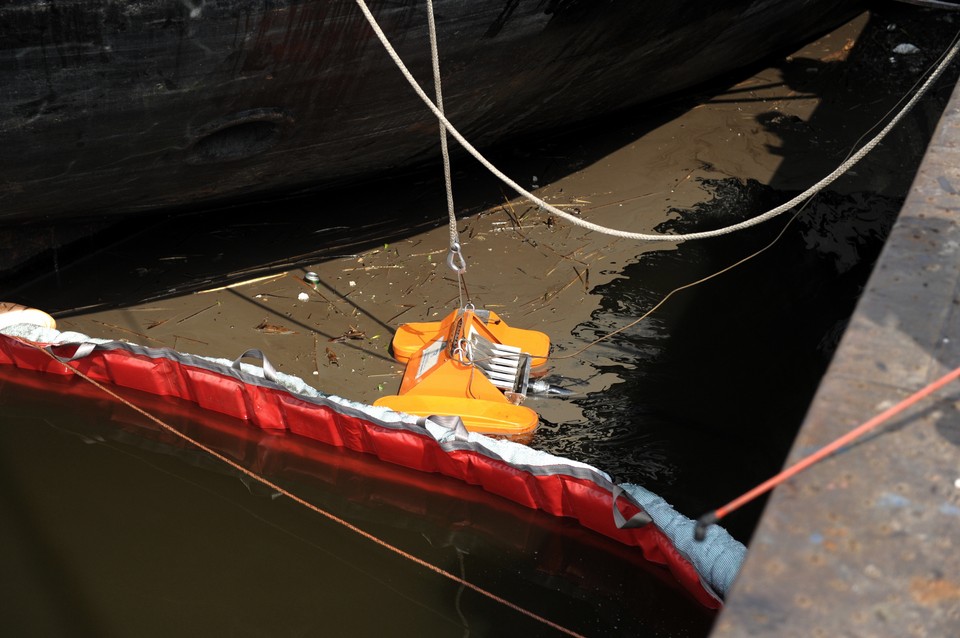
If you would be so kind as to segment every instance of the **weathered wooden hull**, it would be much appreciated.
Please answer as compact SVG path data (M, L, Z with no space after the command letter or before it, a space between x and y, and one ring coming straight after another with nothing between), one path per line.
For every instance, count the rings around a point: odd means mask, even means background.
M115 0L77 0L71 3L11 0L0 8L0 224L71 216L125 213L201 203L271 190L319 186L422 162L439 153L436 122L390 61L353 0ZM689 87L832 25L843 0L727 0L665 3L640 0L436 0L447 117L480 147L525 131L557 126L653 99ZM425 0L374 0L370 6L399 53L430 94L432 87Z

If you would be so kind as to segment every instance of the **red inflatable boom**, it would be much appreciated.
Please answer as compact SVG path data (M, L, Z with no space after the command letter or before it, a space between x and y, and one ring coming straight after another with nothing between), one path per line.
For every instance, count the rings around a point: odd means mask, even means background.
M702 579L690 561L628 495L623 494L605 473L587 465L543 453L520 444L467 432L460 424L442 423L443 419L417 418L319 393L298 379L275 372L265 359L263 367L193 356L166 349L150 348L119 342L48 343L0 334L0 363L55 375L72 375L71 367L99 382L192 402L204 409L234 417L266 431L281 431L375 456L385 462L453 477L525 506L578 521L582 526L631 546L639 547L647 561L664 566L699 603L714 610L722 605L719 596ZM249 351L241 357L254 356L263 357L259 351ZM61 359L50 358L48 351Z

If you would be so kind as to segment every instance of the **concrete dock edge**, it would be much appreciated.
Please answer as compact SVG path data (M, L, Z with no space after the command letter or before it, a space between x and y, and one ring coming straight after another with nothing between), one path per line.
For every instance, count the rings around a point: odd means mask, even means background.
M716 637L767 636L960 636L960 383L955 382L892 421L774 491L749 547L748 557L712 634ZM958 86L942 116L900 214L790 452L788 466L960 365L960 92Z

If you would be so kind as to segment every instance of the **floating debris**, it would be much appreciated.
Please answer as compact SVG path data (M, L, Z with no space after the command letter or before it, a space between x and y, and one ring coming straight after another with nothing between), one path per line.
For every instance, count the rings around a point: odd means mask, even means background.
M912 55L920 52L920 49L916 46L912 44L908 43L901 43L894 48L893 52L900 55Z
M302 302L305 302L309 300L309 296L306 292L302 292L298 294L298 300Z
M304 274L303 280L315 286L320 282L320 278L317 272L309 271Z
M330 342L344 342L348 340L361 340L366 338L365 332L358 329L350 325L349 329L339 336L329 339Z
M203 294L241 287L253 284L264 283L284 277L287 273L283 272L277 274L258 277L251 279L236 282L226 285L207 289L195 292L194 294Z
M326 349L326 353L329 363L330 363L339 367L340 365L337 354L330 348L328 346Z
M282 335L297 334L296 331L291 330L283 326L271 324L264 320L254 328L257 330L269 334L278 334Z

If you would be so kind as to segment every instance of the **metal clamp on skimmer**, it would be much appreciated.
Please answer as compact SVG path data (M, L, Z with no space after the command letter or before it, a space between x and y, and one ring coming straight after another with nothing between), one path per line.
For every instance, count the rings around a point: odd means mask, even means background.
M501 389L509 402L519 405L525 399L529 381L531 356L521 351L519 347L492 342L474 331L466 340L471 361L487 378L496 387Z

